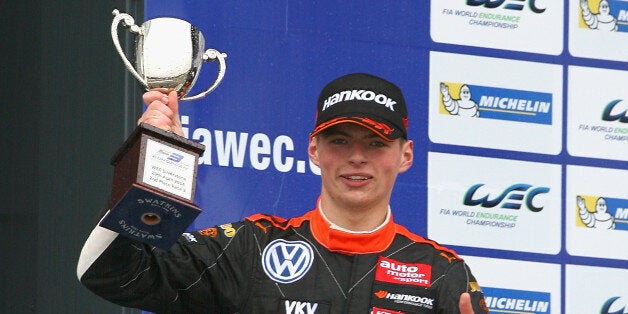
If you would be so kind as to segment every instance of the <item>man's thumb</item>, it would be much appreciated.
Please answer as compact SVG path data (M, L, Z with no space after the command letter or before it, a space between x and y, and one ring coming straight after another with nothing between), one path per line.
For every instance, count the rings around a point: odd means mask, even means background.
M471 302L470 294L465 292L461 294L459 301L459 309L461 314L472 314L474 313L473 308Z

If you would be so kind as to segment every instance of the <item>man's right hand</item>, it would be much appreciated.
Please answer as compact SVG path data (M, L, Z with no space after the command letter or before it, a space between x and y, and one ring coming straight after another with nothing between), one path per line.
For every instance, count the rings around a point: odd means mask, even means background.
M143 94L143 100L147 107L147 108L137 122L138 124L143 123L147 123L164 130L172 132L183 137L182 125L179 118L178 105L178 99L175 91L161 90L152 90Z

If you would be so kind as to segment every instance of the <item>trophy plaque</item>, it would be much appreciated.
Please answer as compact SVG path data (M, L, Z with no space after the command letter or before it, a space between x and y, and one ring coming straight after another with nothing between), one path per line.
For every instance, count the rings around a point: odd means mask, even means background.
M170 248L201 211L194 201L199 156L204 152L204 145L146 123L140 123L112 158L114 173L108 212L100 222L101 226L138 241L166 250ZM192 100L201 98L214 90L224 77L226 54L210 49L205 50L204 37L198 29L186 21L174 18L162 17L149 20L138 26L130 15L113 10L114 17L111 28L113 42L126 67L147 90L176 91L179 100ZM197 79L202 63L218 61L218 73L214 82L202 92L192 96L186 96ZM118 41L118 26L121 22L136 36L135 69L127 58Z

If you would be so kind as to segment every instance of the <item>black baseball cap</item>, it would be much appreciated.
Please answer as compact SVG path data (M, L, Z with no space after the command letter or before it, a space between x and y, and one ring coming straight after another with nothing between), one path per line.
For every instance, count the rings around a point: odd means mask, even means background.
M385 140L392 141L398 138L407 138L408 113L402 93L399 87L384 79L365 73L351 73L338 78L326 85L321 91L318 102L315 130L310 134L311 138L331 126L343 123L355 123L371 130Z

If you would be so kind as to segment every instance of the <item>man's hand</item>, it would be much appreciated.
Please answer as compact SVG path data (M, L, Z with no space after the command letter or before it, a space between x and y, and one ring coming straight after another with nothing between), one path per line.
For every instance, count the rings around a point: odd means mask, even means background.
M466 292L461 294L459 304L459 309L461 314L474 314L473 307L472 309L471 301L469 293L466 293Z
M178 107L178 99L175 91L161 90L152 90L143 94L143 101L148 106L146 110L138 120L138 124L142 123L147 123L164 130L172 132L178 135L183 136L182 126L179 118Z

